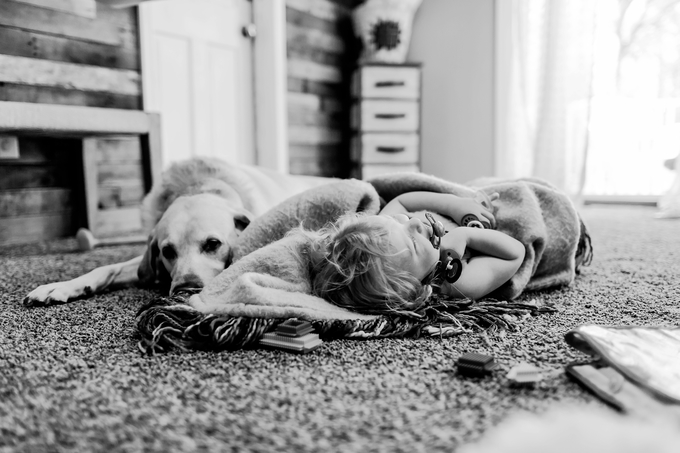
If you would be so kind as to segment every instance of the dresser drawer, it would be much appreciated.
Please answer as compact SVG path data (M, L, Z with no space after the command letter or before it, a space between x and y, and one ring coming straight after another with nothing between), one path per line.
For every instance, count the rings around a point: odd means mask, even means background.
M351 151L352 162L370 163L417 164L419 159L419 136L414 133L401 134L383 133L366 133L357 135L352 138Z
M367 180L380 175L398 172L419 172L419 166L414 164L367 164L358 166L357 169L362 174L354 174L353 177L359 177L364 180Z
M404 132L408 132L417 131L419 127L419 104L414 101L367 100L363 100L352 107L352 128L356 130L367 131Z
M420 68L416 67L372 66L366 66L355 72L352 82L352 92L355 97L370 98L411 99L416 99L420 98Z

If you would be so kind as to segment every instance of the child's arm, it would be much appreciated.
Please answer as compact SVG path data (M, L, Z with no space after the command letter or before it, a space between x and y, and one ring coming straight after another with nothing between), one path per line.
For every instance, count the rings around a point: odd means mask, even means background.
M474 300L481 298L499 287L515 274L523 261L525 254L525 249L523 244L510 236L499 231L474 228L457 228L442 237L441 250L450 249L462 257L467 247L479 253L472 256L468 262L463 264L461 276L453 285L457 293L451 293L457 296L462 295ZM447 285L443 287L444 291Z
M424 210L435 212L449 217L458 224L462 224L462 218L468 214L474 214L481 222L488 222L492 225L495 225L495 220L493 214L480 203L471 198L459 197L455 195L432 192L408 192L398 196L393 199L381 210L380 214L392 215L397 214L406 214Z

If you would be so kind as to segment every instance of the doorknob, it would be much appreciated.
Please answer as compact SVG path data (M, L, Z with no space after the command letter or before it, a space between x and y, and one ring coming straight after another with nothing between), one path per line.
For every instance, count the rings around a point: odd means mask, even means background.
M248 38L253 39L256 37L257 32L255 24L250 24L244 25L241 30L243 36Z

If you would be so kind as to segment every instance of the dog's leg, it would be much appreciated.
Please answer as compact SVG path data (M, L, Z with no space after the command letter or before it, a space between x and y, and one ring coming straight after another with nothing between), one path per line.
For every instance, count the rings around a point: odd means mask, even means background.
M71 280L42 285L32 291L25 297L23 302L25 306L42 305L48 305L54 303L63 303L100 293L106 289L113 287L130 286L138 281L137 270L142 260L142 255L128 261L104 266L95 269L88 273Z

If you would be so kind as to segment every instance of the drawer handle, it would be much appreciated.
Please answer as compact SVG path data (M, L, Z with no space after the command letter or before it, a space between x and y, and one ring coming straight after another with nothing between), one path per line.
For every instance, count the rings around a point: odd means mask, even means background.
M396 119L405 118L407 114L402 113L386 114L377 113L379 114L375 114L375 118L380 119Z
M386 87L390 87L405 86L405 82L403 81L381 81L375 83L375 87L380 88Z
M379 146L375 149L379 152L390 153L396 153L405 151L406 147L391 147Z

